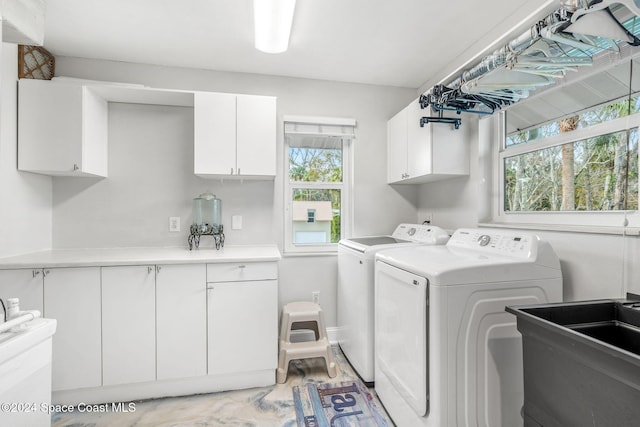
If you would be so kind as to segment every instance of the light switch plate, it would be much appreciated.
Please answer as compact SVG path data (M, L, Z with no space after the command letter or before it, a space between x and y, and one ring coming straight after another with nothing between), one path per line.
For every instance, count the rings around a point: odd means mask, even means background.
M231 228L234 230L238 230L242 229L242 216L240 215L233 215L232 218L232 223Z

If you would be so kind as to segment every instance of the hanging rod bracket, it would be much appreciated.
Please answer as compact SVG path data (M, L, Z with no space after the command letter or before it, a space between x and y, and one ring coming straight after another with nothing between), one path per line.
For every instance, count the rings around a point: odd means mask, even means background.
M453 124L455 129L458 130L460 127L462 121L460 118L442 117L432 117L424 116L426 117L421 117L420 122L420 127L424 127L425 124L432 123L438 123Z

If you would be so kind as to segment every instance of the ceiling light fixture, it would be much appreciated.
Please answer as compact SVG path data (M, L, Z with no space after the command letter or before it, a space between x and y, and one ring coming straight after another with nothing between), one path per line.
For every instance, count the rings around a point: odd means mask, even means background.
M286 51L288 47L296 0L254 0L254 16L255 48L266 53L281 53Z

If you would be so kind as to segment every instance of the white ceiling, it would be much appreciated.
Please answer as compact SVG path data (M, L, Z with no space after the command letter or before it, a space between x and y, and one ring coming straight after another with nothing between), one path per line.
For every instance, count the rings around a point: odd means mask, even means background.
M498 39L543 5L549 10L549 0L395 0L297 0L289 51L282 54L272 55L259 52L253 47L252 0L47 0L45 47L56 56L69 56L226 71L242 72L415 88L433 85ZM559 7L559 1L554 1L553 9Z

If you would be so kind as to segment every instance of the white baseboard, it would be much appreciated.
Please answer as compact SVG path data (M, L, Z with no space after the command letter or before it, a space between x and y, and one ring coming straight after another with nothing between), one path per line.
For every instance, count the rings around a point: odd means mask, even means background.
M311 341L315 339L315 333L311 330L292 330L291 333L291 342ZM338 327L326 327L327 332L327 336L331 345L335 345L338 344Z

